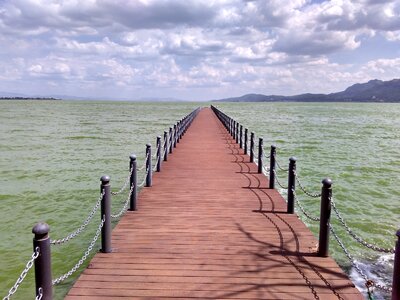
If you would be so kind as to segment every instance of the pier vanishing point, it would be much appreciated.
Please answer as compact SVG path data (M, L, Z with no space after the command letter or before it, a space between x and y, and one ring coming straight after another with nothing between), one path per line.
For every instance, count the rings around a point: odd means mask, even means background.
M205 108L200 110L185 134L166 162L162 162L162 172L153 173L152 187L142 189L138 196L136 211L127 211L113 230L111 241L112 253L97 253L66 296L67 300L88 299L230 299L364 299L348 277L331 257L321 257L317 255L317 240L297 215L287 213L287 204L277 190L270 189L267 177L257 172L257 165L249 160L249 156L239 146L211 109Z

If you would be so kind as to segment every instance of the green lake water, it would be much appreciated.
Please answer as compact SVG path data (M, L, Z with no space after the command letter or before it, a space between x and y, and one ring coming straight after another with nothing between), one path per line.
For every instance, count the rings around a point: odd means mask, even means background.
M128 174L129 155L136 152L140 165L143 161L146 143L155 144L155 138L175 122L197 107L208 105L203 103L155 103L60 101L0 101L0 108L0 289L0 297L5 296L25 266L32 253L32 226L39 221L45 221L50 225L52 239L60 238L75 230L87 216L99 196L100 175L110 174L114 191L121 187ZM399 227L400 203L399 179L400 165L400 104L328 103L217 103L218 107L263 138L266 152L271 144L277 144L280 165L287 165L289 156L296 156L298 173L303 184L312 192L319 193L321 186L321 180L326 177L332 177L334 198L349 226L361 237L382 247L394 247L395 233ZM339 225L336 218L332 217L333 224L362 269L369 277L382 279L381 284L391 284L393 256L378 254L354 242ZM100 218L97 214L89 227L78 237L67 244L52 248L53 277L57 277L68 271L82 256L94 234ZM331 238L331 253L357 284L363 284L337 245ZM18 290L12 299L32 299L34 294L33 269ZM75 274L55 288L56 299L62 299L79 274ZM311 213L319 215L319 200L306 197L299 192L299 198ZM318 225L303 218L317 235ZM125 199L124 195L116 201L115 213ZM281 171L278 178L286 184L286 175Z

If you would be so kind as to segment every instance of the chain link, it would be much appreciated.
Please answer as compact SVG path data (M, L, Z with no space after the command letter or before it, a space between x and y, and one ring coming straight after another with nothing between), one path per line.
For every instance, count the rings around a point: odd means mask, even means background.
M126 179L124 184L119 191L115 192L111 192L112 195L117 195L123 192L126 188L127 187L133 172L133 168L131 168L129 172L129 176Z
M300 181L298 176L297 172L294 172L295 178L296 178L296 182L297 182L301 190L308 196L313 198L317 198L321 197L321 193L317 194L314 194L307 191Z
M157 159L154 165L153 170L154 171L158 170L157 169L157 166L159 162L160 158L161 157L157 157Z
M335 204L334 200L331 198L331 203L332 207L340 222L343 227L345 228L349 235L359 243L364 246L370 249L378 252L394 254L396 249L392 248L382 248L367 242L355 233L352 230L347 224L341 215Z
M336 240L350 262L360 276L365 280L367 288L368 287L375 287L386 292L390 293L392 290L392 288L375 283L374 281L368 278L365 274L359 267L355 261L338 236L333 228L331 224L330 225L330 230L332 233L335 239Z
M288 189L287 185L286 187L281 184L278 178L278 176L276 170L274 169L273 171L275 175L275 179L278 184L282 189L286 189L286 190Z
M270 154L268 155L265 154L265 151L263 151L264 155L264 159L265 158L269 160L270 158Z
M284 169L283 166L282 168L276 157L276 155L274 156L275 158L275 162L279 169L284 172L288 172L289 170L288 169Z
M266 168L264 164L263 165L262 167L263 169L266 173L265 175L269 176L270 168Z
M38 289L38 294L35 299L36 300L41 300L43 296L43 290L40 286Z
M140 188L144 186L146 182L148 171L147 169L143 180L141 184L138 185L138 188Z
M296 203L304 215L308 218L313 221L319 222L320 220L320 218L312 216L312 215L308 213L300 203L299 198L298 200L297 195L295 191L295 190L292 189L293 195L294 195L294 199Z
M35 251L31 256L31 258L27 263L25 268L21 273L17 280L11 289L9 290L8 295L3 298L3 300L9 300L12 295L15 294L15 293L25 278L27 274L32 267L35 260L36 260L40 253L40 248L36 246Z
M329 226L330 230L334 237L337 242L342 249L344 253L350 262L351 264L359 274L365 281L365 282L369 281L368 277L367 277L355 262L353 258L340 239L333 228L331 224L329 224Z
M75 265L71 270L59 277L53 280L51 284L56 285L62 282L73 274L83 263L87 258L91 252L100 234L105 221L105 217L103 215L103 219L102 219L93 239L82 257Z
M390 287L385 286L378 284L374 282L373 281L373 286L377 288L378 289L379 289L388 293L391 293L392 292L392 288Z
M100 195L100 196L95 205L90 213L87 218L77 230L65 237L61 239L53 240L52 239L50 243L53 245L59 245L65 243L74 238L84 231L84 230L91 221L93 217L99 208L103 197L105 194L104 190Z
M132 193L134 189L134 185L133 184L130 190L129 194L126 201L125 201L123 206L120 212L114 215L112 213L111 216L113 218L118 218L122 216L127 210L128 204L129 206L129 201L131 197Z
M142 166L143 167L141 167L136 170L141 171L146 168L147 161L149 157L149 155L147 152L144 163Z

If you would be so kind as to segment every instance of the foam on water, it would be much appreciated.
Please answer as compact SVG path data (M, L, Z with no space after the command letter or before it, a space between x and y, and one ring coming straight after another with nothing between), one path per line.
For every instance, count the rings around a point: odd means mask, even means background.
M372 280L377 284L383 286L391 287L392 277L389 275L393 273L394 254L385 254L380 256L374 261L363 261L355 260L355 262L362 271L368 278ZM350 278L359 290L363 292L364 295L367 295L367 289L363 277L358 273L356 269L352 267L349 274ZM379 289L375 288L373 294L375 299L378 300L390 299L390 294Z

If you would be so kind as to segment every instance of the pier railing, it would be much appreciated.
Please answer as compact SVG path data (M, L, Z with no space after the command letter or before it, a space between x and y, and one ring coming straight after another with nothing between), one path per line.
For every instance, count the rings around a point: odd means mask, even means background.
M140 187L152 187L152 176L153 172L161 172L162 168L162 161L167 161L168 154L172 154L194 119L200 110L198 107L169 128L169 132L164 131L163 143L161 136L156 136L156 149L152 156L152 144L146 144L146 155L140 167L138 167L137 158L135 154L130 154L129 167L129 173L121 188L116 192L111 191L110 177L106 175L101 177L100 194L88 216L75 231L60 239L50 239L49 233L50 229L49 225L45 223L38 223L33 227L32 232L34 234L33 243L33 252L24 269L3 300L9 300L17 292L18 288L24 280L30 269L34 266L35 272L35 286L36 300L49 300L53 299L53 286L62 282L75 273L78 269L88 258L100 236L101 236L101 252L108 253L112 251L111 236L111 220L122 217L127 210L132 211L137 211L137 195ZM85 252L76 264L66 273L54 279L52 278L51 257L51 248L60 245L67 243L82 233L91 222L94 216L100 208L101 214L100 221L94 236ZM117 214L111 214L112 197L121 195L129 187L128 196ZM145 171L143 178L138 185L138 171Z
M287 213L294 214L295 204L308 220L319 222L319 234L317 256L326 257L329 255L329 250L330 232L342 250L352 266L363 279L369 295L372 297L374 287L388 294L391 294L391 299L396 300L400 299L400 229L396 234L397 237L394 248L384 248L366 241L362 238L350 228L337 207L333 197L332 188L332 180L328 178L322 180L321 192L310 192L301 181L296 170L297 157L290 157L287 169L277 160L277 147L272 144L268 155L264 154L263 137L258 138L257 156L255 153L255 133L251 131L250 140L248 140L248 135L249 129L242 126L243 125L214 106L211 106L211 108L235 141L237 142L244 153L249 155L249 162L255 162L258 167L258 173L264 173L269 179L269 188L274 189L276 184L282 189L287 191ZM394 254L394 268L392 286L387 286L379 284L367 276L361 269L347 248L338 234L338 232L330 221L332 208L340 224L348 235L362 246L377 252ZM297 184L301 193L308 197L316 199L320 199L320 216L314 216L308 211L297 197L296 184ZM287 186L279 176L278 172L287 174ZM267 160L269 160L269 165L267 168ZM244 136L242 133L244 127Z

